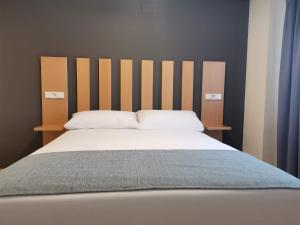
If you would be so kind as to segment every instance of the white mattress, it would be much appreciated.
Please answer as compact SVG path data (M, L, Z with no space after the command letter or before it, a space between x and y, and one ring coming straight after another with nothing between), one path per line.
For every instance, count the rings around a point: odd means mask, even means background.
M89 151L112 150L174 150L178 149L199 150L235 150L235 149L212 138L201 132L185 130L149 130L127 129L83 129L79 130L72 130L65 133L52 142L32 154L67 151Z
M226 225L299 225L300 221L300 191L294 190L166 190L162 191L142 191L99 193L60 195L15 197L0 198L0 224L9 225L120 225ZM124 150L162 149L167 150L177 149L206 150L236 150L231 147L215 140L202 133L193 131L164 131L142 130L75 130L67 132L49 144L32 154L67 151Z

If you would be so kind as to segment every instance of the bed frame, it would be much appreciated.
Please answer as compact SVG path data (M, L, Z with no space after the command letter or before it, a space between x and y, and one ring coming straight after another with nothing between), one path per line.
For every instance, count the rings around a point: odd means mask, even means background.
M64 130L63 125L68 119L68 86L67 57L49 57L41 56L41 80L42 102L42 125L37 127L33 130L43 132L43 143L47 144L61 134ZM209 133L218 139L222 139L222 131L232 129L223 125L224 86L225 80L225 72L226 62L220 62L204 61L202 75L202 91L201 119ZM77 111L86 111L90 110L90 58L76 58L77 78ZM112 110L112 97L111 72L112 60L107 58L101 58L98 60L99 86L99 109L104 110ZM132 111L133 60L129 59L120 59L120 110L125 111ZM161 61L161 109L166 110L173 110L173 91L174 61ZM181 61L182 73L181 110L193 110L194 65L194 61ZM153 60L141 60L141 109L153 109ZM198 71L196 75L201 75Z

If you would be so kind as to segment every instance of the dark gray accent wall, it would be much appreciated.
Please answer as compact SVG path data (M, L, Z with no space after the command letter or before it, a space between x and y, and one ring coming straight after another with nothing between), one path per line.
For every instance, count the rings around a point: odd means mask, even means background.
M247 42L248 28L249 0L106 0L54 0L50 1L32 0L1 0L0 5L0 167L4 167L27 155L41 146L41 134L33 133L33 127L41 123L40 64L39 60L40 56L67 56L69 60L68 66L69 74L69 108L70 116L76 109L76 90L75 57L91 57L91 105L93 110L98 108L98 95L97 58L102 57L109 57L113 59L113 109L119 109L119 58L134 58L134 111L140 108L140 96L139 59L155 59L155 75L154 80L156 87L160 86L160 61L166 59L175 60L174 105L176 110L180 108L181 83L180 78L180 60L196 60L194 111L200 112L201 90L201 72L203 60L223 60L227 62L227 70L225 96L225 123L233 127L233 131L225 134L225 142L237 148L241 148L242 142ZM154 96L154 107L159 109L161 91L157 87Z

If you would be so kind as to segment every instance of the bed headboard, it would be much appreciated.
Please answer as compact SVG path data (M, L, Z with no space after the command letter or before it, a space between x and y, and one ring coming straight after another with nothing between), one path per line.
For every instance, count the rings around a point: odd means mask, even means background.
M67 57L41 57L42 81L42 86L46 87L50 84L48 77L52 78L52 83L56 82L65 88L62 88L50 86L47 91L47 87L43 89L43 96L47 92L64 92L64 95L67 99L67 81L61 79L65 79L67 75ZM76 58L77 78L77 110L80 111L90 110L90 58ZM129 59L120 59L120 105L122 111L132 111L133 60ZM100 58L98 62L99 88L99 109L106 110L111 110L111 95L112 91L111 86L111 59ZM153 109L153 70L154 60L141 60L141 69L140 73L141 77L141 109ZM161 109L169 110L173 110L173 87L174 65L174 61L161 61L162 69L161 73L162 79L161 93L162 93ZM193 91L194 69L194 61L182 61L182 85L181 108L184 110L193 110ZM52 74L56 70L62 71L61 73ZM61 93L55 93L59 95Z
M68 100L67 61L66 57L43 57L41 59L42 106L42 116L43 124L40 128L41 131L46 131L48 126L56 127L61 126L68 120ZM225 62L212 62L206 61L203 63L202 82L202 96L201 113L202 121L210 126L223 126L224 83L225 81ZM90 58L76 58L77 94L77 111L85 111L90 110ZM112 109L112 83L111 74L112 60L108 58L99 58L98 63L99 89L99 109L104 110L108 110ZM194 76L202 76L200 71L194 71L194 61L175 62L181 64L181 110L193 110L194 92ZM133 59L120 59L120 109L123 111L132 111L133 87ZM161 65L161 109L168 110L173 110L173 97L174 61L160 61ZM140 73L141 79L141 109L153 109L153 67L155 62L152 60L140 60L141 69Z

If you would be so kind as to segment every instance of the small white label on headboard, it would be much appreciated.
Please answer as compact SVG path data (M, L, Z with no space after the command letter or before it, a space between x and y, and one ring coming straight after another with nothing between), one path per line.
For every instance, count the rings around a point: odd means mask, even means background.
M207 93L209 94L205 94L205 100L222 100L222 94L218 93Z
M63 99L64 97L64 92L45 92L45 99Z

